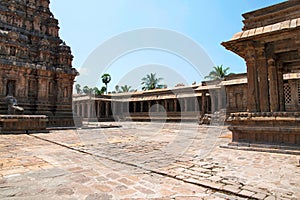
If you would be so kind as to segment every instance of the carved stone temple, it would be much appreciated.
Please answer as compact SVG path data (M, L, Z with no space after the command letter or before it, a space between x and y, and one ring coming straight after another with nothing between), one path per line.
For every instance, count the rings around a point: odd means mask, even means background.
M0 115L7 114L7 105L4 98L9 95L14 97L18 100L18 104L24 108L24 115L48 115L48 126L73 126L72 103L72 94L74 78L78 75L77 71L72 67L72 56L70 48L60 39L58 21L54 17L49 8L50 0L1 0L0 3Z
M230 41L222 43L227 49L239 55L246 61L247 67L247 112L243 112L231 113L229 120L233 134L233 144L250 143L265 143L286 146L300 146L300 0L291 0L285 2L247 13L243 14L244 20L244 25L242 32L236 33Z

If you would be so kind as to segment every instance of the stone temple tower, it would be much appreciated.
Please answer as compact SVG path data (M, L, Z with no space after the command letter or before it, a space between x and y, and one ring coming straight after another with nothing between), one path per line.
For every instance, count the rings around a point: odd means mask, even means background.
M1 0L0 3L0 114L6 114L8 109L4 98L8 95L12 95L18 100L18 104L24 108L26 114L43 114L49 116L49 126L73 126L72 103L72 93L74 78L79 74L72 66L72 61L73 57L69 46L68 46L60 39L58 21L54 17L49 8L50 0Z

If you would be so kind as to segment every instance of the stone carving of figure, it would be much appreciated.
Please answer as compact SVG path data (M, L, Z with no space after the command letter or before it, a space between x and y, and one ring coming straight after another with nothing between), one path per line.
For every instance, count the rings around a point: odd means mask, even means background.
M21 112L23 113L24 109L22 107L18 106L16 98L12 96L9 95L5 98L8 105L8 114L10 114L11 115L16 113L16 111Z

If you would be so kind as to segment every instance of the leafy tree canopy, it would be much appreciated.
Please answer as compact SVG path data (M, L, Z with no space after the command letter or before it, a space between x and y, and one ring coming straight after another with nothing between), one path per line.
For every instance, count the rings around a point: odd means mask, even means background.
M142 89L145 90L150 90L154 89L161 88L161 85L159 85L159 82L163 80L163 78L158 78L156 77L156 73L149 73L151 74L147 74L145 78L144 76L142 79L142 83L141 84L143 85Z
M205 76L205 79L212 80L218 80L224 78L227 74L228 76L228 72L230 68L229 67L225 68L223 68L223 65L219 65L221 66L214 66L212 71L208 74L210 75Z

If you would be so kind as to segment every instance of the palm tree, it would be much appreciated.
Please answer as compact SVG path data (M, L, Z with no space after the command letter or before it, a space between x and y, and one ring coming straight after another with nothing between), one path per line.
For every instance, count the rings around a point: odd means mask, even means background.
M88 86L84 86L82 90L84 92L82 93L89 94L90 88Z
M158 88L158 85L161 80L163 80L163 78L156 78L156 73L149 73L151 74L147 74L146 77L142 78L142 82L143 81L141 84L143 85L143 90L150 90Z
M101 91L96 87L95 86L92 90L93 94L98 95L102 94L101 93Z
M224 69L222 65L219 66L214 66L212 71L210 72L208 76L205 76L205 79L214 80L218 80L224 78L224 76L228 75L228 70L230 69L229 67L225 68Z
M105 86L103 86L100 91L100 94L105 94L103 93L107 90Z
M87 95L90 95L94 93L94 92L93 88L89 88L88 86L84 86L82 90L83 93Z
M77 94L81 94L82 91L81 88L80 84L76 84L75 87L76 92Z
M121 86L121 91L124 92L129 92L131 88L131 86L125 85L123 86Z
M106 95L108 91L107 92L108 88L107 86L108 84L111 80L111 76L108 74L106 73L102 75L101 78L103 83L105 84L106 88Z
M120 92L120 87L121 86L117 85L115 87L115 93L120 93L121 91Z

